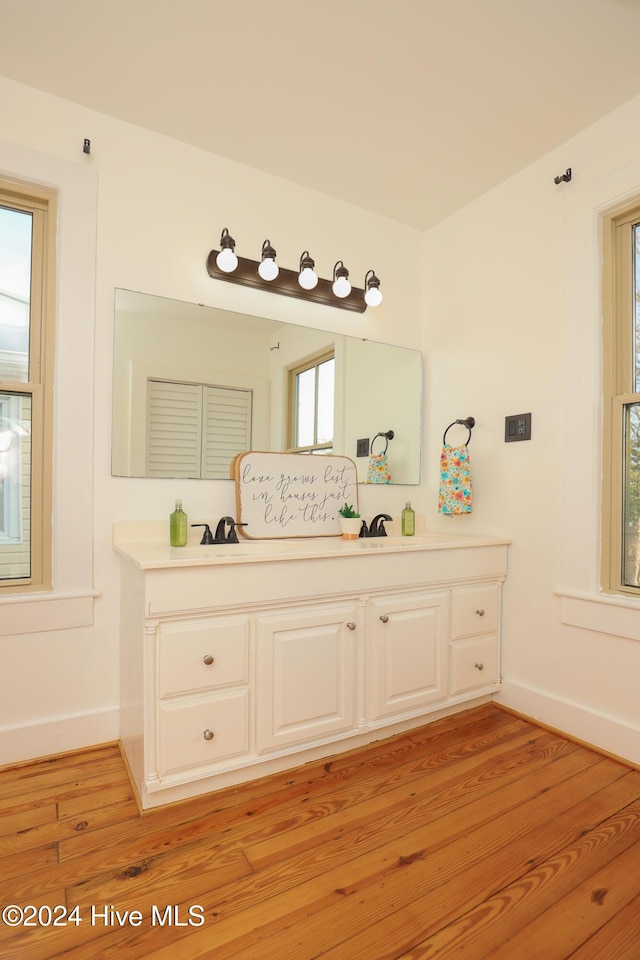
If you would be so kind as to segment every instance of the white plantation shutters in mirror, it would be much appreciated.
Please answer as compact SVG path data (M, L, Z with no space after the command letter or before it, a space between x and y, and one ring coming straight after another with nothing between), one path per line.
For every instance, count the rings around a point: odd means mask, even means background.
M251 444L252 391L201 384L147 380L147 442L146 451L147 475L151 477L172 477L222 479L229 479L229 463L236 455L249 449Z

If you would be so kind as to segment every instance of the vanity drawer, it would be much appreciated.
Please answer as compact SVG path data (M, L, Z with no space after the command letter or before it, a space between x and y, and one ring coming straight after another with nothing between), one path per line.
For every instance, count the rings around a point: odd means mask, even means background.
M500 600L501 592L499 584L493 583L453 588L452 595L451 634L453 639L487 633L492 633L498 630L500 610Z
M158 696L164 697L248 683L249 619L243 616L229 616L161 623L158 635L157 658Z
M160 777L181 770L210 764L247 753L249 749L249 701L248 690L232 691L207 699L185 705L178 701L161 704L158 711L159 759L158 768Z
M455 642L450 645L450 694L459 694L476 688L491 687L498 681L498 636L483 636Z

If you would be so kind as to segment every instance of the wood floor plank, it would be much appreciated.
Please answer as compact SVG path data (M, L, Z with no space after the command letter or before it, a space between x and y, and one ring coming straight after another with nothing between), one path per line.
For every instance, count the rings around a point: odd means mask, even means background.
M54 820L48 820L0 837L0 857L15 855L20 851L43 846L51 843L62 842L69 836L83 834L87 831L97 830L102 826L120 822L137 814L137 807L133 798L87 810L75 816L67 817L58 817Z
M596 932L571 955L571 960L637 960L640 953L640 893L634 899L629 901L626 906Z
M520 847L519 840L534 827L539 835L546 821L553 823L558 811L572 805L577 785L569 781L496 819L434 850L418 836L408 847L396 846L396 858L389 857L382 868L355 882L347 882L337 891L340 895L327 908L309 915L308 908L288 920L285 931L278 929L260 942L264 955L278 956L279 960L308 960L325 952L330 959L366 960L370 957L395 957L419 940L422 931L432 925L435 929L467 902L469 908L495 891L496 880L509 882L520 876L531 865L531 838L524 845L524 854L519 861L513 855ZM250 957L252 948L237 953L238 960Z
M260 780L141 814L137 809L118 748L114 745L0 771L0 903L79 906L80 926L19 929L0 925L0 956L17 960L314 960L388 960L430 958L570 960L639 960L640 859L640 772L487 704L410 732ZM186 923L189 906L203 909L203 925ZM129 924L127 910L140 910L140 925Z
M441 960L449 960L453 957L468 956L478 960L496 956L497 950L513 946L508 935L508 930L520 930L565 898L565 903L571 900L576 880L576 866L579 859L581 872L597 873L640 840L640 801L636 801L620 812L605 821L511 884L501 889L498 894L484 900L473 909L402 955L402 960L424 960L435 955ZM565 944L563 949L569 949L571 945ZM575 925L581 921L578 914Z
M4 921L0 923L0 955L4 959L11 955L20 941L26 942L32 932L39 929L38 921L29 910L42 908L46 911L54 905L65 905L65 890L55 890L43 897L33 896L27 901L22 902L11 899L0 900L0 904L3 909L9 905L16 906L25 911L28 922L34 924L32 929L13 927Z
M515 956L527 956L527 960L564 960L634 899L637 893L637 881L640 874L640 843L620 854L614 861L607 863L533 921L520 929L491 954L492 960L511 960Z
M358 848L350 851L351 859L338 855L333 870L310 881L304 881L308 865L303 854L296 861L297 872L289 872L284 885L279 888L278 876L275 868L221 891L216 907L216 958L237 957L263 956L287 956L286 931L294 927L320 955L326 942L349 940L349 950L353 951L351 936L362 927L365 932L386 912L385 903L392 914L399 907L404 896L409 904L417 898L416 884L432 881L436 896L444 880L458 879L461 890L473 889L473 880L485 886L494 879L494 872L485 854L504 863L505 877L514 878L509 836L514 835L522 818L514 811L503 835L494 836L496 828L492 822L476 831L461 832L458 823L449 827L457 842L448 843L445 823L436 839L418 832L405 840L410 851L423 846L422 857L406 856L407 846L398 837L383 848L377 847L367 856ZM197 931L185 941L173 946L176 960L187 960L208 955L209 931ZM531 812L519 826L536 828L538 843L541 824L556 823L548 815L556 800L549 802L548 791L542 790L535 817ZM344 954L364 958L377 955L375 951L380 942L380 932L367 938L362 952ZM563 838L585 828L578 809L564 823ZM522 859L516 862L518 871L526 870L531 852L531 836L522 841ZM628 784L625 791L616 791L615 803L633 793L636 785ZM307 957L297 940L291 948L293 957ZM553 832L550 850L555 850L560 840ZM402 890L393 891L393 881L399 878ZM566 797L571 797L576 788L565 786ZM417 878L414 872L418 864L425 876ZM424 844L430 838L435 850L429 850ZM392 917L378 924L383 928L393 921ZM428 876L432 868L436 877Z
M57 846L52 843L44 847L32 848L22 852L18 855L13 854L0 858L0 901L9 902L15 902L13 895L18 893L18 878L22 876L28 878L25 882L26 894L37 889L32 878L42 873L47 876L51 876L57 864ZM48 885L52 890L61 885L54 882Z
M393 824L396 817L402 818L403 829L409 831L414 823L437 818L442 810L450 811L460 806L465 806L480 798L503 790L506 784L517 782L527 768L529 777L537 770L544 771L547 785L566 775L550 765L556 753L576 753L573 761L581 770L584 763L593 764L595 757L586 752L579 757L573 745L549 735L533 740L529 737L507 752L502 746L495 755L491 750L484 752L482 762L475 758L469 762L461 761L452 767L441 768L399 787L369 795L358 803L347 803L334 810L330 818L311 818L282 834L257 842L251 837L246 838L246 853L254 868L266 865L270 859L279 858L313 842L319 844L329 839L338 830L347 830L354 822L361 826L372 816L377 823L381 810L386 821ZM515 796L509 803L519 803ZM492 816L495 812L487 810L487 815Z
M60 796L57 804L60 818L68 818L85 814L89 811L118 804L128 803L134 801L134 792L128 779L125 775L120 783L113 783L113 779L109 780L107 786L103 782L97 785L91 785L74 795L67 792L64 796ZM132 809L127 805L126 810Z
M147 856L166 850L171 846L194 842L200 837L208 838L214 835L229 848L242 845L245 849L267 836L290 832L298 825L317 820L321 820L325 831L324 822L343 809L358 810L360 818L366 814L358 805L364 800L374 805L388 807L390 801L377 799L386 792L385 788L400 780L404 785L398 789L403 797L411 794L412 786L424 768L425 760L420 757L408 764L404 764L389 778L369 777L364 780L342 783L327 794L324 788L319 792L315 804L308 796L300 803L291 798L287 801L279 797L275 807L264 806L260 818L253 811L250 816L244 816L242 824L231 831L219 820L217 813L185 822L174 810L154 821L155 830L149 829L132 837L128 828L122 833L119 826L101 831L92 837L86 833L60 842L60 860L65 863L70 854L83 860L80 869L87 875L93 870L115 869L133 856ZM454 759L447 767L454 772L442 776L464 777ZM519 739L521 743L537 740L530 732ZM540 730L539 737L545 741L552 735ZM594 755L585 750L584 756L594 763ZM571 751L576 748L563 740L562 746ZM505 758L504 769L508 769L508 762ZM496 766L501 766L499 760L495 759Z
M155 832L163 844L173 826L192 825L184 842L190 842L198 831L232 831L237 837L239 828L256 829L251 825L259 820L263 824L265 816L293 823L292 811L297 808L297 815L304 817L309 800L317 801L329 795L333 804L338 804L341 788L349 794L361 783L365 792L374 784L376 792L383 789L383 784L409 780L414 772L417 777L427 765L439 762L432 757L444 757L451 767L463 758L465 751L478 752L496 742L509 742L513 739L532 737L532 730L522 721L486 725L478 718L454 730L465 734L458 744L459 733L447 731L421 739L414 735L376 748L365 748L361 759L358 754L341 755L331 761L301 767L278 776L257 787L253 784L244 785L240 793L235 787L211 797L174 805L167 810L153 810L144 815L149 841ZM93 835L94 849L102 850L122 842L135 844L141 833L134 822ZM68 838L60 847L61 861L76 856L88 857L91 839L85 835L81 838ZM435 740L439 748L434 755L427 745ZM533 730L533 736L541 736L545 732Z
M58 813L57 805L53 802L40 806L23 806L15 812L8 812L0 816L0 858L4 855L2 851L2 841L6 839L10 843L12 837L25 831L31 831L40 826L56 822Z

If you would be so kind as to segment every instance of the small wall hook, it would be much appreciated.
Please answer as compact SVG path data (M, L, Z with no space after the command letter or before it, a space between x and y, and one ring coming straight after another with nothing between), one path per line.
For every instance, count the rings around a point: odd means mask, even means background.
M572 172L571 168L567 168L565 174L559 175L554 178L554 183L557 185L563 182L570 182L572 178Z
M90 139L86 138L85 137L83 144L83 153L86 154L90 154L91 150L91 143Z

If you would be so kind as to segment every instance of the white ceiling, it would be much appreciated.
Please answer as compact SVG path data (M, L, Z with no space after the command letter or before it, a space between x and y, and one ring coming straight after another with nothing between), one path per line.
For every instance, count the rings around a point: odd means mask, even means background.
M316 4L294 0L7 0L0 0L0 74L15 80L425 230L640 92L640 0L324 0Z

